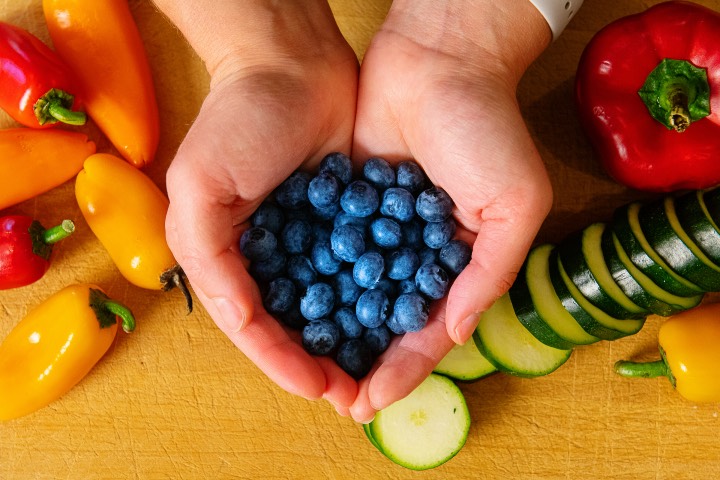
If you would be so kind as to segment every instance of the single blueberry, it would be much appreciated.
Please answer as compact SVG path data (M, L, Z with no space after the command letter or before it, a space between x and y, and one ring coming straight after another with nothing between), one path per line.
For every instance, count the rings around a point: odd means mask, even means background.
M388 329L388 330L394 334L399 335L406 333L402 325L399 324L396 316L392 312L387 319L385 325Z
M341 188L339 179L333 174L329 172L321 172L309 182L307 194L309 202L314 206L318 208L327 208L339 201Z
M350 225L343 225L334 229L332 233L330 242L332 250L336 257L345 262L355 262L365 252L365 243L363 235L358 229Z
M397 166L396 179L397 186L404 188L414 194L421 192L424 188L426 184L426 177L422 169L417 163L410 161L406 161L401 163Z
M340 271L343 261L336 257L332 250L329 239L328 241L319 241L315 242L312 248L310 257L315 270L322 275L333 275Z
M267 311L273 313L279 313L289 311L296 299L296 291L294 283L288 278L280 277L271 281L269 285L268 290L263 299L263 303Z
M423 224L419 219L415 218L403 224L402 225L402 231L403 245L418 250L425 246L423 239Z
M345 306L348 305L355 305L363 290L355 281L353 277L353 270L349 268L339 271L332 279L332 283L336 296L336 304Z
M289 209L300 209L308 204L307 190L312 176L306 172L296 171L289 176L275 191L275 198L277 202L281 207Z
M399 326L406 332L416 332L422 330L428 321L429 315L429 307L427 301L419 293L407 293L399 296L395 302L392 315Z
M337 177L344 185L348 185L352 179L352 161L348 156L340 152L334 152L325 156L321 161L319 168L319 173L327 172L331 173Z
M310 259L304 255L291 255L287 260L286 266L287 278L293 281L298 290L303 292L311 285L317 282L317 273Z
M300 309L303 316L309 320L315 320L326 317L330 314L334 307L335 295L334 291L330 285L322 282L318 282L308 287L305 293L300 300Z
M300 311L299 302L295 301L291 307L288 311L278 314L279 320L286 326L295 330L300 330L308 324L308 320L304 317L302 315Z
M341 208L339 201L327 207L319 208L312 205L311 211L313 220L326 221L334 220L338 213L341 212Z
M418 256L414 250L408 247L401 247L386 254L385 261L387 272L387 277L393 280L403 280L409 278L415 274L420 265L420 261Z
M334 218L333 223L334 228L344 225L351 225L355 227L362 232L365 233L367 232L372 221L372 217L357 217L349 214L341 210Z
M262 227L249 227L242 235L239 243L240 249L244 256L252 262L266 260L273 254L278 244L276 235Z
M456 276L460 274L465 267L469 264L472 253L472 249L465 241L455 239L451 241L441 248L439 255L439 264L449 273Z
M412 278L407 278L402 280L398 282L398 293L400 294L409 293L413 293L418 291L417 287L415 283L414 277Z
M398 293L398 289L397 282L388 278L387 276L383 276L375 285L372 289L378 289L383 291L389 300L394 299Z
M417 214L426 221L431 222L440 222L450 217L454 206L453 202L449 195L441 187L432 187L425 190L418 195L415 206Z
M433 249L439 249L446 245L452 238L456 230L456 224L453 218L448 218L444 220L436 222L428 222L423 229L423 242L429 247Z
M370 231L373 241L380 247L388 249L397 248L402 242L402 230L400 224L391 218L381 217L374 220L373 221L370 226Z
M283 246L288 253L295 254L303 253L310 247L312 240L312 226L307 221L295 219L288 222L282 230L281 237Z
M333 313L333 320L339 327L342 338L348 339L361 337L365 329L365 327L359 322L353 309L349 307L341 307Z
M387 318L389 307L389 301L384 291L377 289L371 289L365 291L359 298L356 304L356 315L359 322L369 328L374 328L384 323Z
M265 201L260 204L251 217L251 225L255 227L262 227L276 235L280 233L285 222L285 217L280 207L276 203Z
M338 327L334 322L323 319L310 321L302 330L302 344L306 351L313 355L329 355L335 350L340 342L340 332Z
M361 217L365 217L369 216L375 212L379 205L379 197L377 191L369 184L362 180L356 180L349 184L342 194L340 201L342 209L347 213L353 216Z
M341 344L336 355L336 361L339 366L354 379L359 380L364 377L370 372L373 362L373 355L371 349L363 340L357 339L351 339Z
M410 222L415 216L415 207L416 201L413 195L406 189L395 187L391 187L384 191L380 205L380 213L385 216L395 219L401 223Z
M392 336L390 331L385 324L381 326L364 330L362 337L367 344L372 352L375 356L379 355L385 351L389 346Z
M439 263L439 251L426 246L417 251L418 256L420 261L420 264L423 265L431 263Z
M355 283L362 288L373 288L381 278L385 268L384 265L384 258L380 253L374 252L366 252L361 256L353 266L352 275Z
M268 259L252 262L250 266L250 272L257 282L268 282L283 275L285 272L287 257L285 253L279 250L275 250Z
M415 281L419 291L431 299L436 300L445 297L449 288L449 278L446 271L437 264L425 264L419 268L415 276Z
M363 174L366 180L376 188L380 190L384 190L395 185L395 171L391 165L384 159L379 157L370 157L363 166Z

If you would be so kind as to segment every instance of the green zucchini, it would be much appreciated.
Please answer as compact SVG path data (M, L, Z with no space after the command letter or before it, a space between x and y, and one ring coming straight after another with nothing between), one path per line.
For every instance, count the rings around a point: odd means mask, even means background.
M671 269L684 278L706 291L720 291L720 267L714 265L682 229L677 218L674 206L674 199L669 195L659 200L642 205L638 213L638 220L641 228L650 246L666 263Z
M440 362L435 368L433 372L447 376L456 380L465 381L475 381L497 372L497 368L480 353L473 339L471 339L462 345L456 344Z
M695 296L705 292L702 288L698 286L674 272L660 256L650 246L639 224L638 214L641 206L640 202L631 202L615 210L610 228L613 230L623 249L627 254L633 264L656 284L664 290L679 296Z
M513 375L524 377L535 377L549 374L566 362L572 353L572 349L556 349L541 342L528 331L518 319L514 311L509 295L507 293L501 297L487 310L481 314L479 322L473 336L481 353L500 370Z
M675 208L680 225L685 232L689 235L692 240L716 265L720 265L720 229L711 216L704 201L703 190L693 190L675 198Z
M554 289L550 279L549 258L555 246L550 244L542 244L531 249L515 281L508 292L515 312L521 323L539 340L549 346L560 349L569 349L577 345L594 343L600 339L587 333L564 307Z
M607 226L603 223L593 223L582 230L568 236L558 247L558 253L562 264L569 277L581 293L594 305L612 317L619 319L634 319L646 317L649 312L632 301L615 282L605 262L602 252L602 235Z

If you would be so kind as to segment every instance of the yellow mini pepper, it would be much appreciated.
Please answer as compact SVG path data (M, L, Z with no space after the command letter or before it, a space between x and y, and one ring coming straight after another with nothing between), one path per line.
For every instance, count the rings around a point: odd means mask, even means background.
M119 318L124 331L131 332L135 327L134 317L126 307L110 299L99 287L88 284L77 284L66 287L48 298L29 312L14 328L0 346L0 420L9 420L29 414L51 403L66 393L84 378L111 346L116 336Z
M662 376L667 376L680 395L693 402L720 402L720 302L700 306L670 317L660 327L658 341L662 359L654 362L644 363L622 361L615 363L615 371L622 376L651 378Z
M188 311L192 311L192 299L184 282L184 275L168 246L165 235L165 219L169 205L167 197L147 175L115 155L100 153L89 156L76 178L75 191L77 202L88 225L105 248L123 276L131 283L144 289L167 290L178 286L186 297Z

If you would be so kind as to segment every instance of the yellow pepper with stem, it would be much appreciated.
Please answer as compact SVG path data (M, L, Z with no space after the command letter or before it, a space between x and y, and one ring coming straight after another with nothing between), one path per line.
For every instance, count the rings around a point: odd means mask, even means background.
M13 329L0 346L0 420L9 420L29 414L55 401L81 381L105 354L115 339L119 321L126 333L135 329L135 319L128 308L109 298L99 287L88 284L77 284L66 287L49 297L29 312Z
M89 227L105 248L122 275L132 284L142 288L168 291L176 286L181 289L186 299L188 312L192 311L192 298L186 286L183 273L168 246L165 235L165 219L169 205L167 197L148 176L119 157L111 154L99 153L88 157L76 178L75 193L79 207Z
M661 359L653 362L643 363L620 361L615 364L615 371L622 376L650 378L662 376L667 376L680 395L693 402L720 402L720 303L712 303L699 306L670 317L661 325L658 337Z

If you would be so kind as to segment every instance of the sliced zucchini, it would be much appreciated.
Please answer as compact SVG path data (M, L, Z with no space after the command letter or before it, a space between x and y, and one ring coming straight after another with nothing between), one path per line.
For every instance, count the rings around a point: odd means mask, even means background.
M558 253L562 264L566 272L579 291L594 305L612 317L619 319L641 318L646 316L649 312L632 301L615 282L605 262L602 252L602 235L607 226L603 223L593 223L580 231L568 236L558 247Z
M680 225L685 232L689 235L692 240L716 265L720 265L720 229L711 216L706 206L702 190L693 190L675 198L675 208Z
M698 305L703 298L702 294L691 297L682 297L663 290L633 264L612 230L608 228L603 233L602 245L604 259L614 279L623 291L639 305L642 305L654 314L662 316L669 316Z
M553 252L550 259L550 274L552 283L562 303L585 331L603 340L614 340L637 333L643 326L646 319L619 319L612 317L588 301L570 279L564 268L557 252Z
M544 344L532 335L520 322L514 311L509 295L506 293L495 302L488 310L481 314L479 323L474 333L474 338L481 353L500 370L513 375L524 377L535 377L549 374L565 363L572 353L572 349L557 349Z
M378 412L369 426L367 436L380 451L394 463L412 470L425 470L436 467L448 461L460 451L466 442L471 422L468 408L462 392L449 378L431 373L417 388L406 397Z
M638 220L641 228L650 246L666 263L675 272L706 291L720 291L720 267L714 265L682 229L677 218L672 197L667 196L662 199L643 205L638 213Z
M702 197L709 216L716 226L720 224L720 187L714 187L716 188L709 189L703 192Z
M475 381L497 372L497 368L480 353L474 341L471 339L462 345L455 345L434 369L434 373L441 374L460 381Z
M535 247L530 251L523 266L509 292L510 299L516 314L521 323L539 340L546 345L560 349L569 349L577 345L582 345L596 342L600 339L587 333L564 307L554 289L550 279L549 258L555 247L551 244L543 244Z
M633 264L656 284L664 290L679 296L695 296L705 291L698 286L674 272L660 256L650 246L639 224L638 214L642 204L638 202L631 202L615 210L610 228L611 228Z

